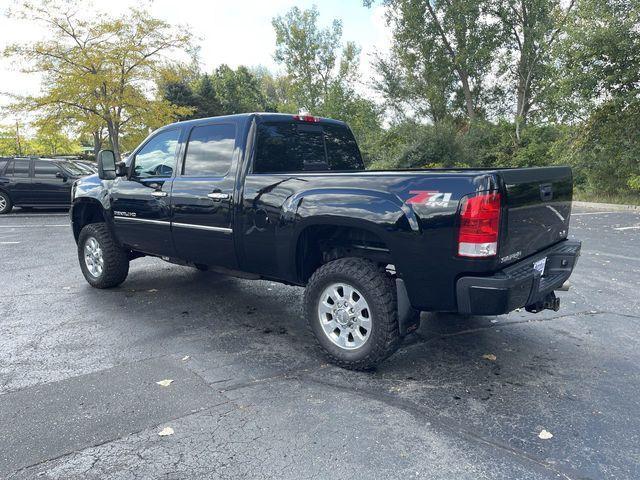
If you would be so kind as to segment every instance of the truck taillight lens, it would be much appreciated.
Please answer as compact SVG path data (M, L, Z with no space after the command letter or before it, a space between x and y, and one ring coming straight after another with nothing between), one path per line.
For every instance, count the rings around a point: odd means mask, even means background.
M460 213L460 225L458 237L458 255L465 257L489 257L497 254L499 230L501 199L499 193L485 193L463 198Z

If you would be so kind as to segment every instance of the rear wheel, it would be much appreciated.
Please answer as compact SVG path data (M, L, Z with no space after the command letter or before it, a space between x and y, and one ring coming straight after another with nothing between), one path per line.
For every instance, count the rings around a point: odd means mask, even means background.
M385 271L369 260L358 258L343 258L328 263L319 268L312 276L305 291L304 303L305 313L311 329L319 343L334 363L346 368L361 370L371 369L396 351L400 342L395 286Z
M5 214L10 213L13 207L13 205L11 199L7 193L3 192L0 191L0 214Z
M127 278L129 267L129 259L126 251L118 246L105 223L95 223L87 225L81 230L78 241L78 256L82 272L88 283L95 288L111 288L120 284Z

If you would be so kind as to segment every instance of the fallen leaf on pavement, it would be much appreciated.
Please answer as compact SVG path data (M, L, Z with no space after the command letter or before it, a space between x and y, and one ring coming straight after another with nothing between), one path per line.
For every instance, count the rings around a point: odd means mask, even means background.
M159 385L164 387L168 387L173 381L173 379L166 379L156 382Z
M553 436L553 434L544 429L538 434L539 438L544 440L551 439Z
M493 354L486 354L482 355L482 358L488 360L492 361L496 361L497 357Z
M167 436L175 434L173 428L169 427L166 427L159 432L158 433L159 436Z
M180 360L185 361L189 360L190 356L188 355L185 356Z
M149 289L148 292L150 293L154 293L158 291L157 289Z

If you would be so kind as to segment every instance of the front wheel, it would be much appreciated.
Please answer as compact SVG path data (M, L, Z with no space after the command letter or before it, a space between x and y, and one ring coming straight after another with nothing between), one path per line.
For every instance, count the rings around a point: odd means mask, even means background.
M306 288L304 298L304 309L311 330L319 343L334 363L346 368L358 370L366 370L374 367L396 351L400 342L395 286L385 271L369 260L358 258L342 258L323 265L313 274Z
M88 283L95 288L111 288L120 284L127 278L129 267L129 259L125 250L116 243L105 223L95 223L87 225L81 230L78 241L78 256L82 272Z

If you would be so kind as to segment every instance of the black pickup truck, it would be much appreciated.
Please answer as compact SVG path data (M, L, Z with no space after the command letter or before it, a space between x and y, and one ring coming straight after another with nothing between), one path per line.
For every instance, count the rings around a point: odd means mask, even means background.
M498 315L523 307L532 312L560 307L554 291L561 288L572 272L580 252L581 242L567 240L572 200L572 171L566 167L514 169L451 169L366 171L352 131L343 122L310 116L258 113L194 120L168 125L152 133L124 162L116 162L112 151L101 151L98 161L99 174L76 181L72 193L71 219L82 273L91 285L98 288L116 287L126 279L130 260L149 254L167 261L254 279L267 279L305 287L304 313L320 345L337 364L354 369L370 368L394 352L403 336L417 327L420 311L440 311L479 315Z

